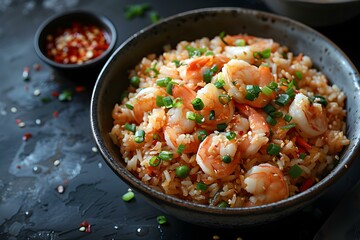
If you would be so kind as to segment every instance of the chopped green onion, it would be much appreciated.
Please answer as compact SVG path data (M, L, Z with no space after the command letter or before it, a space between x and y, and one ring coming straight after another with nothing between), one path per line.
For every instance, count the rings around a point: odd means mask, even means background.
M156 80L156 85L162 87L167 87L168 83L172 80L170 77L163 77L165 78L160 78Z
M243 39L237 39L236 41L235 39L234 45L237 46L245 46L246 44L245 40Z
M160 224L161 225L167 223L167 220L165 216L161 215L162 216L159 216L156 218L159 225Z
M267 146L266 150L267 154L274 156L278 155L280 152L281 151L281 147L279 145L272 143L271 143Z
M256 99L261 91L260 87L256 85L246 85L246 92L245 99L246 99L250 101L252 101Z
M223 30L219 35L219 36L221 40L225 45L229 45L224 39L224 38L226 34Z
M182 154L186 146L182 144L180 144L177 150L178 155L179 154Z
M123 195L122 196L122 200L126 202L128 202L134 198L135 196L134 192L133 191L129 191Z
M228 132L226 132L225 135L228 140L231 140L235 138L236 137L236 133L232 131Z
M281 85L287 85L288 84L288 80L285 78L281 78L280 81Z
M271 126L275 126L277 122L274 118L269 115L269 116L266 117L266 122L270 124Z
M213 110L211 110L209 116L209 120L214 120L215 118L215 111Z
M287 94L279 94L277 98L275 99L275 103L280 106L284 106L289 103L290 99L289 95Z
M206 184L202 182L198 182L196 185L196 188L197 190L206 191L208 187L208 185L206 185Z
M289 175L294 179L300 177L303 171L297 164L296 164L292 166L289 171Z
M198 139L199 141L203 141L207 136L208 134L206 130L199 130L198 133Z
M196 113L195 116L195 121L200 124L204 123L205 122L205 118L200 114Z
M161 151L158 156L161 160L168 161L172 160L173 158L173 153L169 151Z
M229 207L229 204L225 201L221 201L217 206L220 208L225 208Z
M299 71L295 71L294 74L297 79L300 80L303 78L302 73Z
M169 96L165 96L167 97L163 97L162 102L163 100L163 106L165 106L165 108L171 108L173 105L173 101L171 97Z
M161 96L156 96L156 106L160 107L163 106L164 106L163 99L165 97Z
M151 22L154 23L158 22L160 18L159 14L155 11L151 11L149 15Z
M209 68L204 71L203 76L204 82L208 83L211 82L212 75L213 77L214 75L219 69L219 68L215 63L209 70Z
M221 162L227 163L227 164L231 162L232 160L230 156L226 155L225 155L223 156L222 156L221 160L223 161Z
M190 58L194 56L200 56L208 50L205 48L196 48L192 47L189 45L187 46L186 47L186 48L188 52Z
M142 143L144 140L145 134L144 130L137 130L135 133L134 137L134 141L137 143Z
M296 123L292 123L285 125L279 128L286 129L290 129L296 126Z
M64 90L60 95L59 93L58 100L63 102L64 101L71 101L72 97L72 92L68 90Z
M175 98L173 101L173 107L178 107L182 105L182 99L180 98Z
M315 95L311 97L311 102L319 103L325 107L326 107L328 103L325 97L324 97L320 95Z
M125 129L127 130L135 133L136 129L136 125L134 124L132 124L126 123L124 126Z
M275 90L278 88L278 84L275 82L271 82L267 85L270 89Z
M194 112L188 111L186 113L186 118L190 120L195 120L196 118L196 116Z
M288 94L290 98L296 97L295 96L295 92L293 88L289 88L286 90L286 94Z
M302 159L304 159L305 158L307 154L303 152L299 154L299 158Z
M271 53L271 49L266 49L260 52L257 52L259 51L253 53L254 58L259 59L266 59L270 57Z
M283 113L279 111L276 111L269 113L270 116L274 118L281 118L283 115Z
M180 60L173 60L172 62L174 63L176 67L179 67L181 64Z
M292 116L285 114L283 118L286 122L290 122L292 120Z
M270 96L273 92L273 91L270 87L266 86L265 86L261 88L262 94L263 92L266 96Z
M176 171L176 176L180 178L185 178L189 175L190 169L189 167L185 165L182 165L177 167L175 173Z
M219 79L215 81L214 84L218 89L222 88L225 84L225 81L223 79Z
M174 84L173 82L170 82L167 84L166 91L169 95L172 95L172 91Z
M195 120L196 122L200 124L204 122L205 120L205 118L200 114L189 111L186 114L186 118L190 120Z
M212 74L211 70L210 69L206 69L203 74L203 78L206 83L210 83L211 82Z
M269 104L265 106L262 108L264 111L265 112L268 114L270 114L272 112L276 111L276 109L270 102Z
M153 66L150 67L145 70L145 74L146 72L148 76L151 77L150 72L153 72L154 73L153 77L157 77L159 74L159 72L156 68L157 63L154 63Z
M138 88L140 83L140 78L138 76L134 76L130 79L130 83L133 87Z
M199 98L195 98L191 103L194 109L197 110L202 110L204 108L204 104L202 100Z
M144 4L134 4L126 6L125 5L124 11L125 15L128 20L130 20L134 18L139 16L143 16L145 13L150 7L151 6L147 3L142 3Z
M207 51L206 53L205 51L205 56L213 56L214 54L215 53L211 51Z
M128 103L125 104L125 105L128 109L133 110L134 107L132 107L134 106Z
M226 123L219 123L221 124L217 124L217 130L220 131L224 131L226 129L227 125Z
M149 161L149 165L155 167L156 167L161 163L161 159L159 157L155 156L153 156Z

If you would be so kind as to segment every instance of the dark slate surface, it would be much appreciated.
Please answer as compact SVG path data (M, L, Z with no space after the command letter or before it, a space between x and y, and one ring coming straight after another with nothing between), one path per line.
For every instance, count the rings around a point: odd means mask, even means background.
M348 237L348 239L358 239L358 217L349 218L354 212L346 208L348 199L352 199L353 205L359 187L352 189L360 175L360 164L357 160L342 179L323 196L309 207L297 214L272 224L252 228L242 229L215 229L191 225L167 215L168 223L159 226L155 218L163 213L155 209L137 195L134 201L125 203L120 198L129 188L109 169L96 149L90 128L89 111L92 84L96 76L73 79L64 78L53 73L51 69L42 63L36 55L33 46L33 37L38 26L47 18L58 12L73 9L84 9L107 15L114 23L119 34L118 45L130 36L151 23L147 15L130 21L125 19L123 9L127 4L143 3L139 1L51 0L0 0L0 127L0 239L159 239L215 239L217 235L221 239L256 239L266 237L272 239L313 239L315 235L320 239L330 239L329 231L337 232L337 237ZM195 8L221 6L245 7L269 11L261 1L145 1L163 17ZM358 17L340 25L320 28L318 30L338 45L360 69L360 50L357 39L354 35L360 21ZM73 94L71 101L61 102L53 95L69 89ZM79 231L80 223L86 220L92 225L89 233ZM24 81L22 77L23 68L30 67L30 81ZM350 221L336 221L336 214L345 214ZM31 133L32 137L26 141L22 139L25 133ZM37 72L33 66L38 63L42 66ZM85 91L76 91L80 85L85 87ZM59 160L60 164L55 167L54 160ZM25 123L24 127L19 127L19 122ZM346 223L347 228L341 227L342 222ZM60 194L59 187L65 190ZM334 211L340 201L340 207ZM45 104L44 99L51 100ZM40 91L40 95L33 94Z

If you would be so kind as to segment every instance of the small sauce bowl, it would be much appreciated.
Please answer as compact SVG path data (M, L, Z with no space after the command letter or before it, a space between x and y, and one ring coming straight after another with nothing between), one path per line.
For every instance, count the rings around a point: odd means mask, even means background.
M35 50L40 59L47 64L60 73L68 77L80 78L97 77L97 75L113 51L115 47L117 39L117 33L115 27L111 21L105 16L82 10L72 10L51 17L43 22L37 30L35 34L34 43Z

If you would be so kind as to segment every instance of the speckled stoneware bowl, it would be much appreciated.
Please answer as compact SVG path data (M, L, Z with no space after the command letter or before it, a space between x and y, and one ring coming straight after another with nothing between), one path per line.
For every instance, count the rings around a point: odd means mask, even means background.
M296 212L316 199L326 191L350 168L352 163L359 151L360 125L360 113L359 74L355 67L340 49L325 37L307 26L277 15L251 10L236 8L208 8L182 13L163 20L156 24L146 28L131 37L118 48L106 63L99 76L94 88L91 103L91 122L93 134L100 150L106 162L120 178L148 200L155 207L182 220L196 224L218 227L242 227L270 222ZM128 70L132 69L143 57L151 53L161 54L164 45L169 44L173 47L181 40L191 41L206 36L211 38L223 31L230 34L246 33L257 36L272 38L276 41L289 47L295 54L301 52L311 57L315 66L329 77L330 81L338 85L347 95L348 126L347 135L351 141L350 145L346 147L342 153L340 162L332 172L313 187L297 195L278 202L266 205L248 208L221 208L197 204L177 199L152 189L140 181L126 169L118 148L114 145L109 136L113 121L111 115L112 110L119 97L128 86Z

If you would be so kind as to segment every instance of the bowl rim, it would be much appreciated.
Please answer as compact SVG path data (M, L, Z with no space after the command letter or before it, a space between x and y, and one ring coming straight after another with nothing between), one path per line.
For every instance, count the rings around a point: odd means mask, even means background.
M305 30L321 38L327 42L346 59L358 80L355 84L359 85L360 79L360 74L348 56L333 42L328 38L316 30L298 21L277 14L259 10L237 7L207 7L181 12L165 18L154 24L147 26L131 36L120 45L112 54L103 67L99 74L94 86L90 104L90 117L92 133L101 154L105 161L116 175L118 175L124 182L143 194L147 195L150 193L152 197L159 201L169 204L173 204L179 207L186 208L198 212L213 215L240 216L251 215L261 215L269 213L278 212L296 205L300 202L310 202L316 199L327 191L331 185L339 179L348 169L353 161L360 153L360 144L351 149L352 153L350 156L344 159L336 166L327 175L314 185L305 191L297 194L286 199L264 205L238 208L221 208L214 206L196 203L180 199L155 190L138 179L129 171L125 168L116 169L116 160L112 157L103 140L98 126L99 126L97 110L98 94L102 85L103 76L106 72L108 67L116 57L119 52L136 38L150 31L157 26L176 19L204 13L235 12L242 14L260 15L274 19L280 20L296 26Z
M91 11L79 9L75 9L58 13L49 17L42 22L37 29L34 36L34 45L35 51L41 60L49 65L59 69L79 69L88 67L96 64L100 61L105 60L108 56L114 49L116 45L117 41L117 31L115 26L113 22L106 16L102 14ZM40 37L43 32L48 26L50 24L60 20L67 17L71 17L72 15L75 19L78 16L85 16L96 20L100 22L110 30L105 29L102 26L101 29L109 34L109 45L107 49L99 56L93 59L86 61L81 64L66 64L58 63L52 60L41 50L40 41Z

